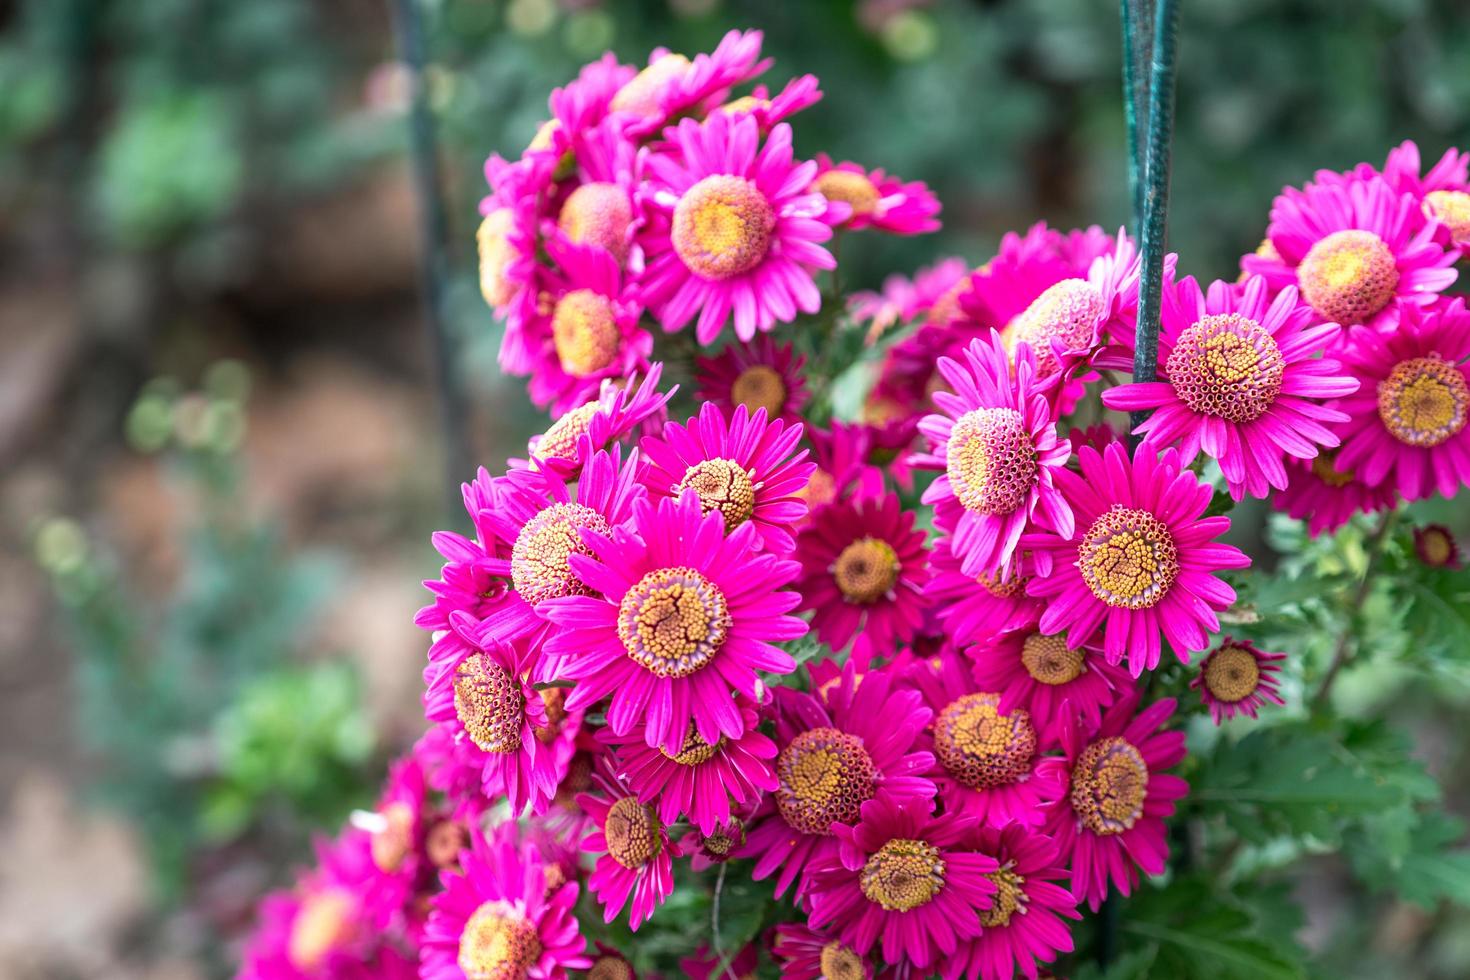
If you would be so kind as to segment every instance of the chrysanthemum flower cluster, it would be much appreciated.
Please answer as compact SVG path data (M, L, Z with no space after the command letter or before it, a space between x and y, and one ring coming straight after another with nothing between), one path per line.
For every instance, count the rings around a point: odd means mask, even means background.
M470 532L434 536L445 563L416 622L432 635L424 676L428 732L393 774L376 809L360 813L291 892L268 900L244 969L246 977L413 976L428 978L633 977L637 945L617 948L604 922L647 930L678 889L714 898L715 916L669 924L689 941L683 969L692 976L749 975L768 962L785 977L1032 977L1073 947L1070 921L1167 867L1166 821L1185 794L1183 713L1205 713L1217 723L1281 704L1278 653L1220 633L1248 556L1228 542L1232 501L1258 497L1327 533L1357 514L1460 488L1470 477L1470 313L1447 292L1470 231L1467 155L1452 151L1425 173L1411 143L1387 159L1283 191L1239 278L1202 285L1167 258L1156 380L1130 382L1140 287L1139 252L1126 234L1031 227L978 267L956 258L849 299L834 294L835 238L865 231L912 234L937 228L938 202L926 188L853 163L796 159L788 119L821 97L813 77L739 93L767 68L758 33L731 33L711 55L657 51L641 71L605 56L551 97L551 117L517 161L492 158L479 238L483 294L506 324L501 360L553 419L505 473L480 472L463 490ZM762 928L746 948L721 948L718 895L732 875L768 891ZM1148 675L1175 660L1191 668L1197 704L1149 697ZM861 412L839 421L833 381L858 370L871 380ZM858 348L858 367L833 357Z

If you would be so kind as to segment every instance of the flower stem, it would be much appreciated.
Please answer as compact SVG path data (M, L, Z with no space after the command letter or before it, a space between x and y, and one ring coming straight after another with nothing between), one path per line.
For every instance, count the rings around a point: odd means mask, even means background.
M727 957L722 948L720 924L720 908L722 891L728 866L727 862L721 862L714 888L711 910L711 945L720 965L718 972L722 972L732 980L738 980L733 971L732 961L733 957Z
M1368 544L1367 559L1362 577L1354 593L1345 624L1338 636L1328 668L1313 700L1314 706L1319 708L1326 704L1335 681L1343 666L1351 659L1355 629L1359 612L1367 598L1372 584L1374 570L1399 513L1396 508L1385 513Z

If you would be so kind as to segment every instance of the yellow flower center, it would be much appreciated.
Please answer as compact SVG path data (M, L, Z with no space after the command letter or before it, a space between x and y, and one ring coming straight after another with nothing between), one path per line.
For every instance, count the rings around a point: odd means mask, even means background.
M998 598L1012 598L1023 594L1030 577L1013 570L1009 575L998 576L983 572L976 577L976 581L991 595Z
M663 826L651 806L642 805L633 797L625 797L616 801L609 810L604 829L609 854L619 863L630 870L638 870L660 852Z
M702 461L688 468L682 480L671 489L674 494L692 488L699 499L704 515L718 510L723 516L726 529L731 530L750 519L754 512L756 487L753 479L754 473L739 466L734 460L716 458Z
M1080 755L1071 773L1070 802L1080 821L1096 834L1106 836L1120 834L1132 828L1142 815L1147 793L1149 770L1139 750L1122 737L1109 737L1089 744Z
M500 754L515 752L520 748L525 703L519 680L484 654L475 651L456 668L454 683L454 702L456 713L467 734L478 748L486 752Z
M460 853L469 848L471 843L468 830L460 820L446 819L437 822L431 826L425 835L425 852L430 861L436 868L444 869L457 867Z
M414 830L415 816L411 806L396 800L381 810L382 826L373 833L370 843L370 850L375 866L384 873L391 874L399 870L414 845Z
M621 339L612 302L602 294L590 289L578 289L569 292L556 302L552 318L553 342L563 370L574 377L584 377L606 369L617 355Z
M1218 649L1209 657L1203 667L1204 685L1211 695L1222 702L1233 703L1244 700L1257 691L1260 681L1260 668L1256 658L1247 648L1232 644Z
M1323 449L1311 460L1311 470L1314 475L1330 487L1339 488L1346 486L1353 481L1354 475L1353 471L1341 472L1335 468L1335 461L1338 454L1336 449Z
M1426 193L1422 208L1426 216L1439 220L1448 228L1453 241L1459 245L1470 239L1470 193L1454 190L1436 190Z
M820 727L800 733L779 753L776 764L779 785L775 795L778 809L788 825L800 833L829 836L831 823L856 823L861 805L873 796L876 784L876 770L860 738L829 727Z
M881 198L880 192L865 174L843 169L832 169L821 174L814 181L813 188L828 200L848 203L851 207L853 217L871 214L876 208Z
M1084 672L1085 654L1082 649L1069 649L1063 635L1049 636L1034 632L1024 640L1021 657L1023 665L1031 677L1039 683L1054 686L1070 683Z
M777 219L769 202L753 182L733 175L715 175L704 178L686 192L675 207L672 230L672 241L676 252L690 270L706 280L726 280L746 273L757 267L766 256Z
M819 963L822 977L826 980L862 980L865 973L862 959L849 947L834 939L823 946L819 955Z
M731 397L735 404L745 406L752 415L758 409L765 409L767 420L779 417L784 407L788 392L782 376L774 369L765 365L752 365L741 372L732 384Z
M514 287L506 278L506 269L516 257L516 251L507 238L513 222L512 212L508 209L501 208L491 212L483 218L476 235L479 259L479 278L482 295L488 304L495 307L502 306L510 301L514 294Z
M1400 280L1394 255L1385 242L1373 232L1361 230L1342 230L1328 235L1313 245L1298 267L1298 279L1303 299L1324 318L1345 325L1362 323L1381 311L1393 298Z
M287 957L292 965L303 972L315 971L332 952L340 948L352 939L355 931L356 899L350 893L337 889L312 892L304 898L293 920L288 940Z
M847 600L861 604L872 604L887 595L896 584L900 567L896 552L888 542L879 538L865 536L846 546L833 564L831 571L838 589Z
M1220 417L1234 423L1250 422L1264 414L1279 395L1284 375L1284 360L1273 337L1254 320L1232 313L1204 317L1181 334L1166 363L1168 378L1180 398L1193 412Z
M896 838L889 841L867 859L859 877L860 888L868 900L891 912L906 912L927 904L943 889L946 867L938 848L924 841Z
M947 448L947 475L956 497L967 510L984 515L1002 516L1011 513L1024 503L1037 478L1038 463L1035 449L1021 413L1012 408L980 408L965 413L953 426Z
M1013 352L1019 342L1027 342L1035 354L1039 373L1044 376L1054 373L1060 366L1052 347L1052 340L1057 341L1063 349L1078 350L1090 347L1094 341L1098 323L1104 311L1103 300L1097 290L1085 280L1074 278L1060 281L1047 289L1002 333L1006 349Z
M669 52L656 59L620 88L608 105L611 112L627 112L646 118L661 116L659 97L668 85L680 79L691 67L690 60L681 54Z
M1392 435L1403 444L1424 448L1438 446L1460 432L1465 426L1470 395L1464 375L1455 365L1433 354L1399 362L1386 379L1377 385L1377 404L1379 416Z
M805 487L796 494L807 503L809 510L815 511L818 507L825 506L837 498L835 478L828 472L819 467L814 470Z
M1096 598L1114 608L1148 609L1161 601L1175 581L1180 569L1174 540L1168 528L1149 512L1115 505L1095 521L1079 546L1078 567L1086 583Z
M1024 890L1025 878L1009 868L1003 868L985 876L997 886L997 892L993 898L991 907L980 912L980 922L983 928L1001 928L1009 926L1012 916L1019 912L1024 914L1028 898Z
M504 902L492 901L482 904L467 921L460 937L457 964L467 980L523 980L540 957L542 950L539 934L535 925Z
M597 959L587 973L587 980L633 980L635 974L628 962L621 957L610 955L604 955Z
M630 657L660 678L687 678L710 663L720 649L732 624L726 599L717 586L692 567L670 567L649 572L625 594L621 601L618 619L618 633Z
M606 534L610 529L605 517L588 507L572 503L558 503L545 508L522 527L513 546L511 560L512 580L517 592L532 606L547 599L576 595L595 594L577 578L570 567L569 558L572 554L591 555L579 532L588 529Z
M715 744L710 744L699 735L692 722L678 754L671 754L662 748L659 749L660 753L678 764L686 766L696 766L707 762L717 754L726 742L722 735Z
M1455 540L1444 528L1436 526L1427 526L1416 533L1416 544L1422 562L1432 567L1446 567L1456 559L1458 549Z
M605 182L591 182L581 185L572 191L563 204L558 219L558 228L574 243L600 246L613 255L620 263L625 259L628 247L627 232L633 218L632 207L627 192L617 184Z
M1028 775L1037 746L1037 735L1026 710L1019 709L1007 715L998 712L999 695L992 693L972 693L955 700L941 710L934 723L935 753L948 773L963 785L977 789L987 789L1013 783Z
M566 412L550 426L537 444L532 454L543 459L569 459L575 457L578 439L588 431L589 423L599 410L598 402L592 401Z
M565 702L568 695L568 689L564 687L549 687L537 690L547 717L547 725L543 727L535 727L534 733L538 741L544 744L553 744L560 735L562 726L568 716L565 706Z

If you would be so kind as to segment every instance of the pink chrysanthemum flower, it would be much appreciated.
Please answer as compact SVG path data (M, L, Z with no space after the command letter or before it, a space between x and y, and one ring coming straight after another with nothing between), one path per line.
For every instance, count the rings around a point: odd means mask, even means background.
M879 497L884 491L882 470L868 461L871 448L871 436L867 427L833 421L829 430L809 425L805 431L812 447L816 468L801 495L809 507L808 517L827 505L852 497L865 499Z
M1285 703L1280 696L1277 679L1280 669L1276 663L1287 658L1285 654L1261 651L1252 642L1225 637L1200 663L1198 674L1190 682L1189 688L1199 690L1202 703L1207 706L1216 726L1240 713L1256 719L1260 707L1269 702L1280 705Z
M808 508L800 496L816 466L805 461L808 452L798 449L804 427L776 420L768 422L764 408L749 412L742 404L728 418L717 404L705 403L687 425L667 422L661 436L645 438L640 445L650 465L643 480L656 496L676 496L689 489L694 492L704 513L720 513L727 533L747 523L755 528L760 547L778 555L790 555L795 543L789 528L803 520Z
M764 408L767 419L780 420L790 425L801 421L801 410L810 397L804 372L806 357L796 354L791 344L778 344L768 335L761 335L749 343L731 342L716 357L696 357L697 381L700 399L718 406L727 413L732 413L737 406L743 406L751 413Z
M773 956L780 962L780 980L872 980L874 973L870 957L860 956L850 946L824 932L817 931L804 923L779 923L775 928L772 949Z
M505 794L513 815L518 816L528 804L537 813L543 813L552 799L573 750L570 738L561 737L563 727L575 731L576 724L553 727L546 700L528 682L535 653L526 643L486 642L484 628L463 613L452 614L449 630L431 647L428 666L424 669L426 718L474 748L466 754L480 765L483 793L492 797ZM537 737L544 730L549 738Z
M724 36L714 52L697 54L693 60L660 47L651 53L648 65L618 90L612 98L609 110L625 119L629 131L641 135L652 134L681 113L711 108L724 101L730 88L763 73L772 63L770 59L761 60L762 33L758 31L732 31Z
M905 323L924 316L955 288L968 280L970 267L962 258L952 257L941 260L932 266L919 269L911 279L895 274L885 278L881 292L861 291L852 293L849 299L849 310L856 323L871 323L868 335L871 342L897 323ZM909 337L894 346L909 344Z
M1406 140L1388 153L1381 175L1394 191L1413 195L1425 215L1440 222L1443 240L1462 247L1470 244L1470 154L1450 147L1427 172L1423 171L1419 149L1413 141ZM1360 164L1347 174L1319 171L1315 176L1319 182L1350 181L1354 179L1367 179L1381 173L1371 165Z
M991 905L980 915L981 931L978 937L961 943L956 955L944 965L943 980L1010 980L1018 975L1038 980L1038 961L1049 964L1058 953L1072 952L1073 942L1065 919L1077 919L1076 900L1060 882L1069 875L1062 863L1054 840L1016 825L999 830L982 828L977 849L995 858L1001 867L989 876L998 888Z
M731 820L731 804L756 804L763 794L778 787L772 764L777 752L775 742L759 732L757 713L751 705L741 704L744 730L740 737L721 737L712 743L706 741L691 727L677 753L651 747L641 725L636 725L622 737L605 728L598 731L598 739L613 748L614 768L642 803L655 803L660 821L670 825L685 815L706 837Z
M1077 518L1071 537L1048 533L1025 534L1022 544L1035 550L1040 572L1028 584L1028 593L1048 601L1038 628L1049 635L1066 631L1068 647L1082 647L1102 627L1104 652L1112 664L1126 659L1133 676L1158 665L1164 637L1182 662L1207 645L1206 632L1219 629L1215 611L1230 606L1236 592L1216 575L1219 570L1248 567L1250 559L1236 547L1214 541L1230 527L1229 517L1203 517L1213 492L1190 471L1181 469L1176 451L1171 448L1156 458L1147 450L1131 460L1122 446L1114 444L1101 455L1087 446L1079 452L1080 475L1064 468L1054 476Z
M858 164L850 162L835 163L825 154L817 154L818 172L810 187L829 201L846 203L851 211L842 224L855 231L870 227L897 235L915 235L939 230L940 224L936 217L941 209L940 202L923 182L905 182L878 169L870 171Z
M1398 330L1388 335L1367 329L1353 330L1343 354L1346 367L1364 382L1358 391L1337 404L1352 419L1341 429L1342 445L1334 465L1370 486L1389 486L1411 501L1430 496L1436 490L1447 498L1470 481L1470 331L1470 314L1458 297L1439 310L1425 311L1405 306Z
M584 529L581 535L595 557L575 554L570 558L574 572L601 596L576 595L549 599L537 607L559 630L545 645L548 657L562 657L561 675L577 682L565 706L577 711L612 695L606 721L621 736L642 722L648 743L680 753L692 721L701 738L713 745L722 735L738 739L746 728L732 691L758 701L759 671L787 674L796 666L790 655L772 644L800 638L807 624L787 614L800 600L799 594L782 589L797 573L798 565L756 551L757 527L748 521L725 536L723 516L703 513L698 495L688 489L677 498L635 502L631 526L613 528L610 535Z
M626 957L618 950L596 939L594 953L592 957L592 965L587 972L588 980L637 980L638 974Z
M610 51L601 58L582 67L576 79L566 85L553 90L548 100L551 118L540 127L525 152L526 157L545 157L550 170L558 169L568 152L577 154L584 135L599 128L607 116L611 102L616 93L636 75L636 69L619 63Z
M1296 519L1307 521L1308 534L1313 537L1332 532L1343 526L1356 514L1372 514L1394 507L1400 497L1389 482L1373 488L1359 480L1354 473L1337 469L1337 450L1324 450L1311 460L1287 460L1289 483L1286 489L1270 497L1272 506Z
M746 844L746 824L753 812L753 808L741 808L738 815L717 826L709 833L702 833L696 829L691 829L679 842L681 853L690 856L692 870L699 872L725 863L735 857Z
M921 462L943 471L922 496L923 502L935 505L936 523L952 536L951 551L961 557L961 572L970 575L1009 575L1021 535L1028 526L1039 525L1070 537L1073 523L1071 510L1053 483L1053 472L1064 467L1071 454L1070 442L1059 438L1046 398L1035 384L1035 361L1025 343L1015 350L1014 368L998 334L992 331L987 338L975 340L965 352L963 362L942 358L938 369L953 391L936 391L932 398L942 413L927 416L919 425L933 447L933 454Z
M984 824L999 827L1013 822L1032 827L1042 822L1041 806L1058 796L1061 787L1053 772L1037 775L1043 739L1025 706L1001 712L1001 694L978 687L955 650L944 650L936 663L929 661L915 663L905 676L917 687L935 716L920 745L931 750L937 762L929 774L935 781L944 810L965 813Z
M834 502L815 512L808 527L801 532L797 548L802 576L797 586L802 596L802 608L813 610L812 627L821 641L836 651L844 650L857 636L862 652L891 657L898 645L912 638L920 626L927 603L922 590L928 578L924 532L914 528L915 512L904 510L897 495L889 493L877 499L851 499Z
M582 843L582 850L600 855L588 880L588 889L604 908L604 922L611 922L631 902L629 926L635 932L674 891L672 858L679 853L651 805L641 804L623 781L597 771L592 777L598 793L578 795L577 802L594 822L595 828Z
M972 676L982 689L1000 692L999 710L1008 713L1023 708L1030 712L1031 720L1044 746L1054 743L1063 714L1078 714L1086 728L1099 726L1102 712L1131 690L1133 680L1124 668L1108 663L1101 650L1087 646L1069 647L1064 636L1043 634L1036 629L1034 619L1026 626L989 637L965 652L972 662Z
M483 217L476 233L480 290L483 298L505 322L505 331L498 357L501 368L511 375L526 375L536 364L534 339L540 312L538 308L543 289L550 285L549 270L538 261L539 188L533 174L504 165L492 166L498 158L486 165L495 192L481 206Z
M696 336L699 345L710 344L733 315L736 335L744 341L796 317L797 311L815 313L822 299L812 276L814 270L835 268L835 258L819 244L831 238L832 228L823 219L831 209L822 195L806 191L817 165L793 162L790 125L777 124L761 145L758 122L752 117L716 114L701 124L685 118L671 134L672 151L647 160L652 181L650 226L645 234L649 264L642 281L643 296L668 333L680 330L698 313Z
M765 85L756 85L750 94L730 100L712 111L735 115L747 113L756 118L763 133L793 115L817 103L824 95L819 89L817 76L807 74L790 80L779 93L773 96Z
M1242 268L1248 273L1263 275L1274 290L1295 284L1304 300L1322 320L1344 325L1367 324L1382 328L1397 324L1401 305L1431 305L1458 275L1452 267L1459 253L1436 242L1438 222L1424 215L1415 197L1395 191L1381 176L1307 185L1305 191L1288 188L1274 201L1267 238L1272 250L1242 257Z
M489 977L521 977L542 980L565 977L567 969L584 969L592 965L574 913L579 887L573 880L552 886L554 879L534 848L517 841L515 824L506 824L489 835L475 833L471 850L461 857L461 872L443 875L444 890L433 899L421 952L423 980L476 980Z
M833 932L860 955L867 955L881 938L882 958L891 963L907 962L922 969L956 952L959 940L979 936L984 913L990 909L999 889L992 877L1000 868L995 858L974 851L977 828L972 818L955 813L935 817L926 810L879 799L863 803L856 826L834 825L842 845L841 860L831 857L813 866L810 922L815 928L830 924Z
M930 555L931 580L925 586L925 594L933 604L935 614L954 646L961 648L995 634L1033 624L1040 613L1041 603L1026 593L1026 586L1034 571L1033 563L1026 554L1014 563L1010 574L968 576L961 571L961 561L952 551L953 538L941 535L935 542Z
M1463 567L1460 547L1452 531L1442 524L1428 524L1414 529L1413 538L1415 555L1422 564L1430 568L1458 570Z
M1138 696L1129 696L1108 710L1099 729L1090 732L1068 716L1061 723L1063 758L1049 758L1045 764L1062 772L1068 790L1050 809L1044 831L1053 838L1070 869L1072 894L1096 912L1107 893L1110 884L1126 897L1138 880L1138 869L1149 875L1161 874L1167 866L1168 841L1164 819L1174 813L1175 801L1188 793L1185 780L1163 772L1185 758L1185 734L1158 730L1175 712L1174 699L1160 700L1138 713Z
M1158 381L1128 384L1103 392L1104 405L1120 411L1152 410L1151 416L1134 431L1146 434L1145 443L1156 448L1180 442L1181 463L1190 464L1201 450L1219 462L1231 495L1238 500L1247 494L1260 499L1288 486L1283 457L1314 458L1320 446L1335 447L1339 441L1328 426L1347 417L1322 402L1357 391L1358 383L1335 358L1320 356L1341 334L1336 324L1318 324L1311 308L1299 304L1295 287L1286 287L1269 300L1265 279L1251 275L1240 290L1217 280L1205 295L1191 276L1163 290Z
M504 603L508 583L496 563L510 556L510 542L498 538L488 518L495 508L494 481L484 467L480 467L474 480L461 485L461 498L475 532L473 538L449 531L435 532L432 537L433 546L445 560L438 579L424 581L424 585L434 596L433 601L417 611L414 621L419 628L436 632L448 629L451 614L462 611L478 621Z
M572 244L560 233L547 241L547 252L559 268L559 287L551 294L550 335L543 355L530 376L529 391L532 401L539 406L551 405L554 411L563 412L587 401L599 391L601 379L646 371L654 338L639 326L642 309L624 287L615 256L601 246Z
M546 469L567 480L576 479L585 463L596 451L609 448L613 443L643 431L663 421L666 404L677 390L677 385L664 394L657 389L662 373L662 363L654 363L640 380L635 374L619 380L604 379L598 396L560 415L545 432L529 441L530 462L511 460L513 468Z
M748 828L747 845L738 855L756 859L752 877L758 881L777 873L776 896L782 896L799 877L798 899L806 892L810 867L837 854L833 825L857 823L862 803L875 798L890 799L901 805L927 811L936 787L923 775L935 762L930 752L915 749L915 740L932 716L917 691L895 689L889 671L858 673L851 662L818 696L784 688L775 690L778 788L760 807Z

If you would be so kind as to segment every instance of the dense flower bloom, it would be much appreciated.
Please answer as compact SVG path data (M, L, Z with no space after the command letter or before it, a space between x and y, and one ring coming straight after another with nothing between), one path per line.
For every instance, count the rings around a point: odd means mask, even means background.
M545 812L574 749L573 740L580 713L568 724L553 726L545 699L528 682L535 653L524 643L507 644L485 639L485 629L463 613L452 614L450 628L432 646L424 673L426 717L449 732L456 741L469 743L465 754L480 767L483 790L488 796L506 795L513 814L518 816L528 804L537 813Z
M942 649L937 662L919 661L907 672L907 679L918 688L934 715L932 725L918 744L931 750L937 762L929 774L935 781L944 810L966 814L987 825L999 827L1014 822L1030 827L1042 822L1041 806L1061 792L1054 771L1039 776L1040 749L1045 739L1025 706L1000 711L1001 694L977 686L956 651Z
M1074 897L1058 881L1068 876L1052 839L1015 825L1003 829L983 828L977 850L994 857L1001 867L989 876L998 888L990 907L981 913L981 935L961 943L956 955L945 964L942 976L947 980L1007 980L1019 974L1033 980L1039 976L1037 962L1051 962L1057 953L1072 952L1073 944L1065 918L1079 918Z
M1440 524L1430 524L1414 528L1413 537L1415 554L1423 565L1434 568L1460 569L1462 565L1460 546L1450 529Z
M626 120L625 124L630 131L640 134L655 132L681 113L718 105L725 100L730 88L763 73L772 64L770 59L761 59L762 32L758 31L732 31L724 36L714 52L697 54L692 61L683 55L659 47L651 53L648 65L619 88L611 98L609 110Z
M972 675L982 689L1000 692L999 711L1006 713L1026 709L1036 730L1043 735L1044 745L1054 740L1063 714L1078 714L1087 728L1099 725L1103 711L1131 689L1132 680L1126 670L1107 662L1100 649L1087 646L1069 647L1064 636L1044 634L1036 629L1034 619L1027 626L987 638L965 652L973 660Z
M599 739L614 748L614 768L642 803L656 803L659 819L670 825L685 815L706 837L731 820L731 799L737 804L756 804L763 793L777 789L772 762L778 752L775 743L757 730L758 719L752 706L741 704L744 732L736 737L722 736L712 743L705 741L692 726L677 753L650 746L640 724L621 737L605 727L598 734Z
M872 980L873 970L869 957L860 956L849 946L826 933L812 929L808 924L780 923L775 927L772 948L773 955L780 963L782 980Z
M1158 665L1164 637L1182 662L1207 644L1206 632L1219 629L1215 611L1230 606L1236 592L1214 574L1220 570L1246 567L1251 561L1239 549L1213 540L1230 527L1227 516L1203 517L1212 496L1211 488L1182 467L1173 448L1156 458L1146 450L1131 460L1122 446L1114 443L1102 455L1087 446L1079 452L1080 475L1064 468L1054 478L1077 516L1071 537L1045 533L1028 534L1021 543L1034 549L1041 567L1028 584L1028 593L1048 601L1038 626L1047 635L1066 631L1068 647L1082 647L1101 626L1104 652L1112 664L1126 659L1133 676Z
M887 494L880 498L839 500L817 511L800 537L797 548L802 576L797 586L802 596L802 608L813 610L812 627L820 639L834 650L844 650L856 635L859 639L860 652L892 657L898 644L912 638L919 627L927 603L921 592L928 577L923 531L914 529L914 512L903 510L897 495Z
M1137 868L1152 876L1166 869L1168 844L1164 819L1174 813L1175 801L1188 793L1184 779L1162 772L1185 758L1185 734L1158 730L1175 712L1174 699L1160 700L1138 713L1139 697L1131 695L1109 709L1097 730L1084 729L1070 716L1062 720L1061 737L1065 758L1049 758L1045 764L1062 772L1068 789L1050 808L1044 830L1055 840L1071 871L1071 894L1097 911L1110 885L1126 897L1138 880Z
M955 647L960 648L998 634L1034 623L1041 611L1041 602L1026 593L1026 586L1034 570L1028 555L1012 563L1010 574L994 575L983 573L974 577L961 572L961 561L952 551L953 537L941 536L936 540L930 557L931 577L925 588L925 595L933 602L936 614Z
M1363 328L1352 332L1344 354L1345 363L1364 383L1357 393L1342 400L1338 406L1352 418L1342 429L1342 444L1335 465L1371 486L1388 485L1410 501L1430 496L1435 490L1451 498L1459 487L1470 482L1470 342L1470 314L1458 297L1440 310L1426 311L1406 306L1398 330L1389 335Z
M1198 674L1190 681L1190 688L1199 690L1202 703L1208 707L1216 726L1240 713L1256 718L1259 708L1268 702L1280 705L1285 704L1278 692L1278 662L1286 659L1286 654L1261 651L1252 642L1226 637L1200 662Z
M778 787L755 814L741 855L755 858L754 879L760 881L779 871L776 890L778 898L800 877L798 900L809 887L809 870L813 865L836 855L835 825L857 823L862 803L875 798L890 799L900 805L927 811L936 786L924 776L935 760L928 751L915 750L915 741L932 716L917 691L894 689L891 676L885 670L859 674L850 661L840 675L813 695L782 687L775 691Z
M1353 472L1338 469L1338 450L1324 450L1310 460L1287 459L1289 482L1287 488L1270 497L1272 506L1299 520L1306 520L1309 534L1314 537L1337 530L1357 514L1371 514L1393 507L1399 499L1396 490L1388 482L1373 488L1359 480ZM1340 432L1343 427L1339 425L1334 428Z
M1240 289L1216 280L1205 294L1191 276L1163 290L1158 381L1127 384L1102 393L1104 405L1122 411L1152 410L1151 416L1134 431L1146 434L1145 443L1156 448L1180 442L1181 463L1189 464L1201 450L1219 462L1232 496L1267 497L1271 488L1283 489L1289 484L1283 457L1313 458L1319 446L1334 447L1339 443L1329 424L1346 421L1346 416L1322 402L1357 391L1358 383L1334 358L1319 356L1341 333L1336 324L1316 324L1312 309L1299 304L1295 287L1285 287L1270 301L1264 278L1251 275Z
M1072 512L1053 483L1053 473L1064 466L1071 454L1070 442L1058 438L1048 401L1035 384L1035 361L1024 342L1015 352L1014 368L998 334L992 331L986 339L976 339L964 353L964 363L943 357L938 369L953 391L936 391L932 398L943 414L928 415L919 425L933 446L934 454L925 461L942 472L926 491L922 502L935 504L936 522L952 536L951 551L961 558L961 572L970 575L1010 574L1022 532L1033 522L1068 537L1072 532Z
M822 507L851 497L866 499L878 497L884 492L883 472L869 461L871 435L867 427L834 421L827 430L812 426L805 431L813 450L813 460L816 466L802 495L809 507L809 517Z
M597 397L560 415L544 433L529 440L528 451L532 459L528 462L511 461L513 467L549 470L566 479L575 479L591 455L662 420L666 405L678 387L661 394L658 389L663 364L655 363L641 379L631 376L617 381L605 379Z
M698 313L696 337L700 345L710 344L733 314L736 335L743 341L795 318L797 311L816 313L822 299L811 272L835 267L835 259L819 244L831 238L832 208L823 196L807 190L817 165L793 162L790 126L776 125L762 144L755 118L717 113L702 124L685 118L671 134L674 152L652 156L647 163L652 179L650 228L646 234L648 265L642 283L643 296L668 333L680 330ZM834 213L840 217L847 209L839 206Z
M641 721L649 744L680 753L691 724L708 744L742 735L746 727L731 690L757 701L760 670L784 675L794 669L794 660L773 644L803 636L807 624L787 614L800 600L799 594L781 589L794 578L799 566L756 551L757 527L747 521L726 536L721 514L703 512L696 492L687 489L677 498L635 501L632 525L613 528L610 534L584 529L581 535L594 556L571 555L572 569L600 596L574 595L545 600L537 609L559 628L546 645L547 656L560 658L562 676L578 682L566 702L567 710L582 709L612 695L606 721L621 736Z
M1419 149L1413 141L1406 140L1389 152L1381 176L1396 191L1413 196L1426 216L1440 221L1444 239L1462 247L1470 244L1470 154L1450 147L1428 171L1423 170ZM1320 171L1316 176L1319 181L1366 179L1380 172L1370 165L1360 164L1346 175Z
M434 898L423 942L421 976L426 980L476 980L480 978L521 977L540 980L565 977L568 969L591 966L574 912L579 886L570 880L551 887L549 873L534 848L518 841L514 824L506 824L489 835L475 834L471 850L462 856L461 871L444 873L444 890Z
M857 323L870 322L869 339L875 338L897 323L904 323L925 316L951 291L968 280L970 269L965 260L954 256L918 270L911 279L895 274L884 279L881 293L868 291L853 292L849 299L849 311ZM910 337L896 345L909 345ZM927 367L932 371L932 361Z
M1399 193L1379 176L1311 184L1305 190L1287 189L1274 201L1267 236L1272 252L1242 257L1244 271L1264 276L1273 290L1296 285L1302 298L1323 320L1344 325L1366 324L1387 328L1397 322L1401 305L1430 305L1455 281L1457 250L1444 248L1435 238L1439 222L1427 217L1412 195Z
M582 850L600 855L588 880L588 889L604 907L604 922L611 922L631 900L630 927L634 932L673 891L672 859L678 852L652 806L640 803L624 782L604 773L594 773L593 778L597 793L578 795L577 802L594 822L595 828L582 843Z
M914 235L938 230L940 224L936 217L940 210L940 202L923 182L905 182L878 169L870 171L853 162L834 163L825 153L816 157L818 171L811 188L830 201L846 203L851 212L843 222L843 226L856 230L870 227L898 235Z
M835 935L864 956L881 940L882 957L891 964L906 960L921 969L956 951L958 940L979 936L984 913L992 907L998 888L992 877L1000 868L995 858L974 851L976 828L972 818L955 813L935 817L922 807L907 806L879 798L862 804L856 825L837 824L833 828L842 844L841 859L831 855L813 866L810 923L817 928L830 924Z
M782 421L790 425L801 421L800 411L809 398L804 370L806 358L795 353L791 344L777 344L769 335L761 335L749 343L735 342L728 344L716 357L696 357L697 381L701 400L716 405L729 415L740 405L753 414L757 409L765 409L767 419Z
M643 482L656 495L676 496L687 490L694 491L705 514L719 512L727 532L749 522L755 529L761 547L778 555L790 555L795 543L789 528L802 520L808 508L800 496L816 466L805 461L806 451L798 449L803 429L800 424L787 425L779 420L768 422L764 407L750 412L743 405L737 407L728 419L718 405L706 402L687 426L670 421L661 436L645 438L641 445L650 465Z

